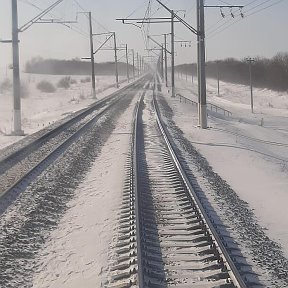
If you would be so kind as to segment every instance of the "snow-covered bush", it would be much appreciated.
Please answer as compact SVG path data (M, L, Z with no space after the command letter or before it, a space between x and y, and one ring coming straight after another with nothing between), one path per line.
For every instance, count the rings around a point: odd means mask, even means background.
M55 86L53 84L46 80L43 80L37 84L37 89L41 91L41 92L50 93L54 93L56 90Z
M30 94L29 88L27 84L25 83L21 83L21 98L28 98Z
M3 80L0 84L0 91L1 93L4 92L11 90L13 86L11 81L7 78L8 79Z
M71 77L69 76L67 76L59 80L58 84L57 82L57 87L61 88L65 88L66 89L70 88L71 81Z
M71 79L70 82L70 84L77 84L77 80L75 79Z
M86 98L83 91L81 91L79 95L79 99L84 100Z
M87 78L84 78L80 80L82 84L83 83L91 82L91 78L89 77L85 77Z

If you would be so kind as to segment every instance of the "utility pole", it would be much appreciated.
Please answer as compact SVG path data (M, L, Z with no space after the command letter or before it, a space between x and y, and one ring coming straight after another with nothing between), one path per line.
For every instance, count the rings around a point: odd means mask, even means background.
M90 37L90 46L91 62L92 80L92 95L93 99L96 99L96 89L95 72L95 68L94 55L93 38L92 18L92 13L90 12L88 12L89 18Z
M14 126L14 130L12 131L12 135L22 136L24 133L21 126L21 86L20 82L19 47L19 39L18 35L19 31L18 26L18 13L17 0L12 0L12 36L13 58L13 90L14 98L13 96Z
M206 82L205 59L205 34L204 11L204 0L197 0L197 23L198 29L197 39L198 61L198 89L200 104L198 104L198 112L200 112L200 126L203 130L207 128L207 115L206 92Z
M129 71L129 66L128 51L128 45L127 44L125 45L126 51L126 58L127 72L127 78L128 84L130 82Z
M168 69L167 64L167 34L164 34L164 45L165 61L165 77L166 87L168 87L168 74L167 67Z
M135 54L134 49L132 49L133 63L133 77L135 81Z
M139 55L137 51L137 75L139 78L140 73L139 75Z
M251 112L254 113L253 94L253 84L252 69L252 64L255 60L252 58L247 58L246 60L249 64L249 70L250 86L250 90L251 106Z
M153 41L160 49L156 49L157 50L161 50L161 56L160 54L161 62L160 71L162 75L162 79L164 80L164 61L163 56L165 59L165 75L166 87L168 87L167 72L168 74L167 67L167 53L170 53L171 55L171 52L167 50L167 44L166 35L168 34L163 34L159 35L155 35L158 36L164 35L164 45L162 42L161 44L159 43L150 36L147 36L147 38ZM153 50L155 50L154 49L150 49ZM165 54L165 58L164 56Z
M116 83L116 87L119 88L119 82L118 67L117 53L117 49L116 34L115 32L111 32L113 33L114 43L114 49L115 65L115 71Z
M175 11L171 10L171 66L172 72L171 70L172 93L172 97L175 97L175 55L174 38L174 12Z
M220 80L219 77L220 79L219 70L219 63L220 62L216 61L217 73L217 94L219 98L220 94Z
M30 20L18 29L18 9L17 0L11 0L12 22L12 40L0 40L0 43L12 43L13 65L13 113L14 127L12 131L12 135L23 136L25 132L22 130L21 119L21 84L20 80L19 47L19 32L23 32L30 28L33 24L40 23L56 23L60 24L75 23L75 21L63 21L56 19L44 20L43 17L57 6L65 0L58 0L52 4L47 8L39 13L37 16Z
M161 51L161 77L163 82L164 76L164 58L163 60L164 56L164 48L162 44Z
M112 50L114 51L115 61L115 71L116 83L116 87L119 88L119 81L118 68L117 51L118 50L116 40L116 36L115 32L106 32L104 33L92 34L92 36L107 35L109 35L103 43L93 52L93 56L101 50ZM114 47L112 48L105 49L104 46L112 37L114 40ZM92 57L88 58L85 57L81 59L92 59L90 58ZM83 12L81 13L85 13L87 12ZM124 48L125 49L120 49L122 50L126 49Z
M199 58L200 52L200 32L199 34L200 28L200 21L199 4L199 0L195 0L197 1L197 32L198 30L196 37L197 35L197 74L198 88L197 86L198 94L198 127L201 127L201 93L200 76L201 72L200 67L200 56Z
M206 77L205 64L206 60L205 51L205 27L204 8L228 8L232 9L234 7L241 9L243 8L243 6L235 5L208 5L204 6L204 0L197 0L197 39L198 61L198 92L200 95L200 104L198 107L200 108L198 112L200 112L200 126L203 130L207 128L207 114L206 91Z

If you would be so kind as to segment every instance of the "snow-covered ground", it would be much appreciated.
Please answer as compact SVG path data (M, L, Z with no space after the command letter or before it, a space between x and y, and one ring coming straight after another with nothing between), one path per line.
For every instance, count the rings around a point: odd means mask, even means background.
M113 251L111 247L115 244L118 221L118 215L126 173L124 168L129 152L133 113L138 98L134 97L131 103L117 119L114 126L113 120L109 119L109 123L113 128L104 144L99 141L98 145L102 146L97 155L97 159L89 169L75 190L75 196L67 205L68 210L58 223L57 229L53 230L35 257L37 265L33 267L33 287L83 287L102 287L107 279ZM46 118L57 121L68 113L90 105L94 100L90 99L91 91L89 83L81 87L82 83L77 83L70 91L71 97L68 90L53 94L40 95L31 95L23 100L30 99L29 106L31 118L27 112L29 123L34 123L33 116L38 114L39 121L46 121ZM114 83L114 78L104 77L98 83L97 87L102 89ZM33 100L42 96L46 106L46 112L44 107L33 105ZM117 90L113 88L97 94L98 99ZM88 94L85 98L80 97L78 101L74 100L80 90ZM61 92L66 95L64 104L59 108ZM13 142L13 137L3 136L0 140L6 137ZM36 131L38 127L31 129L31 133ZM93 161L85 154L87 161ZM15 209L17 218L19 209ZM106 125L105 130L112 129ZM59 160L58 165L64 165ZM73 153L73 149L66 154ZM29 127L23 125L25 130ZM49 184L53 183L54 177ZM59 80L55 76L55 81Z
M40 263L35 274L33 282L33 287L52 288L65 287L70 288L82 287L89 288L102 286L108 278L109 259L111 252L108 246L113 245L113 238L116 237L115 230L118 224L117 218L121 201L125 175L124 167L126 162L130 138L133 110L138 97L135 97L129 108L123 114L118 121L116 129L117 133L111 134L96 161L75 192L76 197L69 202L69 209L60 222L56 230L52 232L44 248L38 256Z
M171 98L164 88L164 95L174 112L174 119L185 135L208 161L213 168L253 210L261 226L267 229L266 234L281 245L288 258L288 219L286 215L286 208L288 200L288 94L262 89L254 89L254 115L250 111L250 96L249 87L220 82L220 97L217 96L217 81L208 78L207 85L207 100L232 112L232 118L210 114L208 120L209 129L203 130L197 128L197 108ZM102 269L107 263L108 244L111 239L124 176L123 168L128 145L129 135L125 134L131 120L133 104L119 120L117 132L125 132L111 135L96 163L87 175L83 184L79 186L76 198L71 201L69 210L59 224L59 229L52 233L50 241L42 252L42 265L34 279L35 287L72 287L81 286L83 277L88 280L85 287L100 286ZM24 131L30 134L64 117L69 113L88 106L94 101L91 97L91 83L80 83L85 76L71 76L78 81L67 90L58 88L56 93L43 93L37 90L36 84L44 78L56 84L62 76L28 75L23 80L29 88L28 97L22 99ZM12 92L0 95L0 148L16 141L22 137L4 136L11 132L12 114ZM197 85L183 79L176 79L177 92L188 98L196 100ZM101 90L115 83L114 77L97 77L97 88ZM97 93L98 99L115 91L115 87ZM105 210L100 204L100 199L107 204ZM93 193L97 186L97 194ZM89 221L94 217L97 221Z
M91 96L92 95L91 82L81 83L88 76L71 76L75 83L71 85L69 89L57 88L57 84L59 80L65 77L61 75L48 75L22 74L22 84L25 88L25 97L21 99L22 111L22 126L25 134L30 134L39 130L49 125L71 113L86 107L94 102ZM13 129L13 102L12 89L0 92L0 149L10 144L19 140L24 137L8 136ZM97 98L100 99L116 90L115 85L115 76L96 76L96 90ZM37 85L41 80L45 80L53 84L57 89L55 93L44 93L37 89ZM126 85L125 77L119 77L120 82L124 82L120 86Z
M288 198L288 94L264 89L254 89L254 115L250 111L250 89L246 86L220 82L220 97L217 96L217 81L213 79L207 79L207 101L229 110L234 114L229 118L210 114L208 118L209 129L203 130L197 128L198 121L196 107L171 98L165 89L165 96L174 112L174 121L181 128L185 135L208 161L216 173L226 180L242 200L246 201L254 212L261 226L267 229L267 235L272 239L282 245L284 252L288 258L288 218L286 213ZM188 81L184 78L176 81L177 92L188 98L195 100L197 99L196 93L197 89L196 82Z

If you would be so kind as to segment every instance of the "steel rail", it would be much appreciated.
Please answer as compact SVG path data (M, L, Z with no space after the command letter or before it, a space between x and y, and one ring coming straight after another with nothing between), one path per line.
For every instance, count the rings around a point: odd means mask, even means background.
M140 210L139 208L140 204L138 186L138 172L137 174L139 162L137 160L137 149L139 140L138 139L137 135L139 130L138 128L140 120L140 115L139 111L141 106L143 102L143 98L145 94L145 90L141 96L137 104L136 111L135 109L134 131L133 140L134 138L133 145L133 186L135 198L136 230L137 255L138 273L137 272L138 280L138 284L139 288L145 287L144 286L144 275L142 265L142 251L141 246L140 217Z
M126 90L128 90L140 84L143 79L139 79L135 84L135 82L124 89L113 94L115 97L115 94L119 94L119 97L117 98L101 111L82 126L75 131L67 138L60 142L57 146L53 147L53 150L49 152L49 154L45 156L41 159L32 167L27 171L15 182L7 189L0 194L0 213L4 208L4 212L11 202L5 207L1 206L6 204L2 202L7 195L9 201L9 193L18 192L22 189L18 189L19 185L25 182L25 185L30 184L29 180L31 175L37 174L38 175L44 171L51 163L56 154L56 160L62 153L61 151L70 146L73 142L75 138L77 139L86 131L106 113L110 109L118 103L121 99L121 94ZM45 163L49 163L46 165L45 167ZM56 128L59 129L59 127Z
M177 155L174 149L172 144L173 142L167 132L167 128L164 128L163 121L161 117L160 111L157 103L154 88L153 95L153 105L154 105L157 123L164 140L180 176L185 184L186 187L192 200L195 204L202 216L203 220L207 227L210 231L214 243L226 265L228 266L228 273L235 286L241 288L247 288L247 287L235 265L226 249L219 236L211 221L206 213L204 208L197 196L195 192Z
M66 139L57 145L49 154L44 157L35 165L29 170L9 188L0 194L0 200L4 195L8 193L12 190L18 188L16 187L32 174L39 169L43 164L43 163L47 162L56 154L68 144L69 145L72 141L74 139L84 131L88 129L91 125L92 124L99 119L102 115L119 101L119 99L118 99L112 103L103 110L101 112L91 119Z
M125 181L122 202L119 213L119 219L118 242L116 245L116 259L110 268L111 274L107 288L126 287L144 287L144 269L142 266L143 259L142 258L142 248L141 244L142 240L141 221L141 212L140 208L141 202L141 196L138 189L140 176L137 172L139 168L138 156L138 147L140 144L139 134L141 122L140 113L143 103L143 99L147 91L147 87L151 81L151 79L147 79L142 92L135 106L131 123L131 144L127 161L130 164L127 167L127 178Z
M29 152L28 155L35 151L40 146L36 146L42 144L56 136L65 129L69 128L75 123L79 122L79 121L87 116L97 109L101 108L104 104L114 98L117 94L121 93L139 83L142 81L142 77L134 82L116 91L102 99L91 105L90 107L80 110L81 111L78 115L76 111L76 116L66 121L55 128L49 131L35 140L28 144L24 146L0 160L0 167L4 165L8 162L13 161L13 158L16 158L19 154Z

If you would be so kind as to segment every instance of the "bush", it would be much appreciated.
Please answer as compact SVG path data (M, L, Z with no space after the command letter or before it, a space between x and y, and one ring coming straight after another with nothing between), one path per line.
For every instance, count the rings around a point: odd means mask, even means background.
M80 80L81 82L82 83L86 83L91 82L91 78L89 77L85 77L87 78L84 78Z
M85 95L84 94L82 90L79 96L79 99L84 100L85 99Z
M72 77L69 76L65 77L59 80L58 84L57 82L57 87L61 88L65 88L66 89L70 88L71 78Z
M28 98L30 94L30 92L28 87L25 83L21 83L21 98Z
M71 79L70 82L70 84L77 84L77 80L75 79Z
M43 80L37 84L37 89L41 91L42 92L49 93L53 93L57 90L56 89L53 84L45 80Z
M278 91L288 91L288 53L279 53L270 59L264 58L256 57L252 63L252 67L253 86L260 88L266 88ZM249 64L244 58L242 61L231 58L217 61L210 61L206 63L206 76L218 79L217 78L218 70L219 72L220 80L228 82L246 85L250 85L249 68ZM185 72L191 75L192 72L195 76L197 73L197 66L194 64L184 64L176 66L176 71Z
M13 86L11 81L9 79L5 79L0 85L0 90L1 92L5 92L11 90Z

